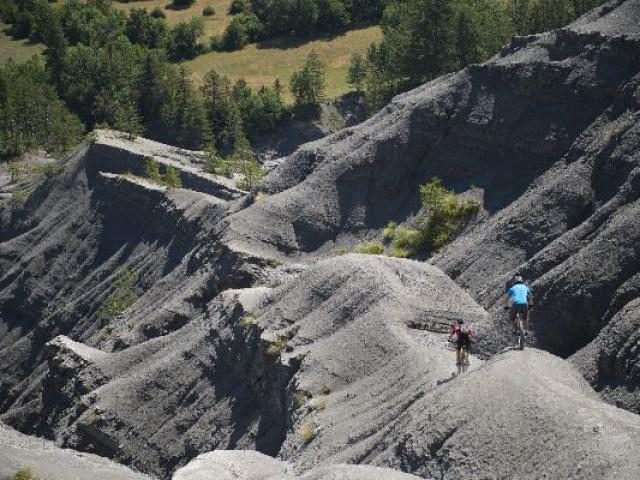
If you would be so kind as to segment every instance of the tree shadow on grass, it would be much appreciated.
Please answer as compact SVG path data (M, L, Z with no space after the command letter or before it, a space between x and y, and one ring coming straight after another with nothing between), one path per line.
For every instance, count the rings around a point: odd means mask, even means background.
M324 41L329 42L339 37L346 35L347 31L340 31L340 32L316 34L304 37L298 36L280 37L264 40L257 43L256 45L258 49L276 49L285 50L297 48L314 41Z
M178 11L187 10L194 6L195 6L195 2L189 5L185 4L186 5L176 5L175 3L171 2L163 7L167 10Z

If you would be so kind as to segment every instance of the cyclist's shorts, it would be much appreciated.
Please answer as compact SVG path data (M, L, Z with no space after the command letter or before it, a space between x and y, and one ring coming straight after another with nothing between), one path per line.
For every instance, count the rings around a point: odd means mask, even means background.
M456 337L456 345L458 349L464 347L470 348L471 342L469 335L463 335L457 334Z
M523 318L525 321L528 317L528 305L526 304L515 304L511 306L509 317L510 316L510 321L515 321L515 320L517 313L521 313L523 314Z

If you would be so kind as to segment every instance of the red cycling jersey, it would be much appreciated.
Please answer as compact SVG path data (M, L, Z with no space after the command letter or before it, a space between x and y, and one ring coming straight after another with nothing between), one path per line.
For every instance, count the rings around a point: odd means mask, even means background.
M465 324L460 324L456 323L451 326L450 334L451 336L456 335L458 335L461 331L461 327L464 326L465 328L465 333L470 337L472 337L474 333L472 328L471 325Z

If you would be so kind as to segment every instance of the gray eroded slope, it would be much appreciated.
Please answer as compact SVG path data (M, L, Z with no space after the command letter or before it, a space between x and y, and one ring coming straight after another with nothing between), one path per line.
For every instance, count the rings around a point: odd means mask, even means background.
M534 318L537 345L573 358L573 363L607 399L638 411L637 363L638 234L638 116L640 57L638 43L640 0L615 1L564 30L517 39L491 61L442 78L399 97L369 122L301 148L268 177L265 186L271 197L257 203L224 180L203 175L197 155L138 139L131 143L108 131L67 159L62 177L41 183L23 206L4 207L0 213L0 410L3 420L29 433L45 434L62 444L115 457L165 479L195 456L213 449L253 449L283 458L301 472L319 465L329 477L345 474L335 464L350 462L388 466L434 478L476 478L526 477L532 470L550 478L636 478L638 416L600 402L567 361L537 351L500 356L485 364L475 357L471 373L452 379L453 354L442 347L446 325L460 316L478 324L483 354L493 354L510 342L496 301L508 276L518 269L534 280L540 303ZM431 265L406 260L348 255L329 258L335 246L377 237L388 220L408 221L419 211L417 185L435 174L449 187L482 200L483 210ZM96 313L124 263L138 274L135 304L116 319L99 319ZM186 188L170 191L126 174L140 172L149 153L179 170ZM516 427L505 421L505 412L517 419ZM631 445L621 459L620 444ZM522 456L532 444L534 455ZM319 469L310 478L323 478Z
M20 434L0 423L0 478L11 478L19 470L25 468L31 468L33 472L49 480L71 480L75 479L108 480L151 480L148 476L130 470L125 467L114 462L95 455L84 454L56 447L50 442Z

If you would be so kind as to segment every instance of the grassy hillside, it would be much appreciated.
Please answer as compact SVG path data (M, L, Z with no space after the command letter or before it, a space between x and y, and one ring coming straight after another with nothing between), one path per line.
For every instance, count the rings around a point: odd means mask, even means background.
M315 50L327 67L326 75L327 97L334 97L347 92L346 78L350 57L353 52L364 51L372 42L381 38L382 34L378 26L349 31L345 34L332 37L327 37L301 43L294 39L278 39L255 45L250 45L239 51L229 52L211 52L184 63L193 73L195 83L200 83L204 74L212 68L234 80L244 78L250 86L271 85L277 77L287 87L291 74L303 64L306 56L311 50ZM287 99L291 100L289 92L286 87Z

